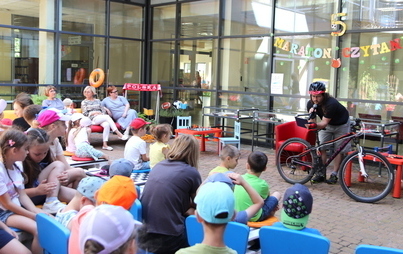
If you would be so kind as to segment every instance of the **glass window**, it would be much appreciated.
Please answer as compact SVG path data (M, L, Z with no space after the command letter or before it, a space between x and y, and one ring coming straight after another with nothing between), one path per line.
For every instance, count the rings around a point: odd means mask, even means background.
M251 38L224 39L222 42L222 53L221 73L219 90L238 91L245 92L268 93L268 80L270 70L271 41L270 37L254 37ZM221 105L228 105L224 101Z
M173 74L174 66L174 42L153 42L152 45L152 50L153 54L152 55L151 82L156 84L160 84L165 87L169 86L173 86L174 82L174 72ZM181 78L179 73L179 79Z
M141 65L141 42L137 41L124 40L114 39L110 39L109 65L109 75L108 79L109 83L115 85L115 86L122 85L125 83L139 83L141 79L140 78L140 74L142 70Z
M88 77L94 68L102 68L106 73L105 66L105 38L86 36L81 36L62 34L61 39L61 64L60 62L61 70L60 69L61 77L61 84L89 85ZM60 93L67 97L79 102L83 101L82 87L62 87ZM97 94L103 98L104 94L100 92ZM84 72L84 75L80 75L80 72ZM97 90L103 90L101 87ZM106 83L105 79L104 83Z
M175 38L175 27L176 5L169 5L167 6L155 7L151 10L153 10L153 39L166 39Z
M39 75L39 71L41 68L43 74L49 72L49 76L53 82L53 65L46 66L45 62L47 61L46 54L46 47L40 48L40 40L45 40L41 43L46 44L45 38L48 34L42 31L43 37L36 31L17 29L0 28L0 34L2 39L0 41L0 53L2 56L0 62L1 69L0 80L1 82L17 84L12 87L2 87L0 93L6 96L11 96L10 100L14 99L15 94L22 92L35 93L37 89L37 84L41 83L45 83L46 79L45 75L41 77ZM50 47L52 57L54 54L53 47ZM49 37L53 38L53 34L49 34Z
M111 7L110 26L110 35L113 36L133 38L141 38L142 34L143 16L143 8L138 6L131 5L111 2L110 9Z
M184 38L199 37L218 36L218 26L219 0L206 0L208 1L203 1L187 3L182 4L181 15L181 37Z
M106 10L106 1L96 0L91 1L75 0L62 0L62 31L68 31L82 33L96 34L105 35L105 24L106 20L105 16Z
M337 9L337 1L331 1L315 0L309 1L291 0L276 0L275 21L275 33L287 33L294 32L298 33L303 32L331 31L331 15L338 12Z
M334 70L331 66L336 66L337 61L333 61L333 57L335 53L336 47L332 47L332 39L330 35L322 36L309 36L293 36L275 37L273 42L275 49L273 67L273 73L271 79L271 92L274 96L274 108L283 108L295 110L305 110L305 106L306 100L302 99L300 101L301 95L309 96L307 90L310 83L314 81L323 81L328 85L327 89L331 95L335 96L334 87L335 81L332 75Z
M353 0L349 1L343 1L343 11L347 13L347 15L343 21L347 24L347 29L358 29L401 28L403 27L403 17L402 13L403 9L402 2L393 0L383 1L370 1Z
M17 0L13 1L1 1L0 6L0 10L1 24L28 27L48 29L54 29L55 11L55 5L56 1L44 1L38 0L24 1Z
M359 113L384 114L387 110L389 115L403 115L403 109L402 105L403 99L403 53L401 43L402 33L396 33L380 32L375 34L371 33L350 34L342 36L341 51L341 63L338 93L338 97L348 100L367 100L367 103L354 104L349 104L352 113ZM386 102L394 102L391 104Z
M224 19L224 35L236 35L259 34L267 34L271 32L272 10L271 1L259 0L227 0L225 4Z

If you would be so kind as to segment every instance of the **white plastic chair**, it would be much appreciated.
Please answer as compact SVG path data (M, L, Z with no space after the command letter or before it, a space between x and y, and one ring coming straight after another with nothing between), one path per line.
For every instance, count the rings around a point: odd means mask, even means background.
M241 128L241 124L239 121L235 121L234 124L234 137L220 137L219 140L219 154L221 151L223 146L224 147L226 145L235 145L240 151L240 142Z
M190 127L191 127L191 116L178 116L177 119L177 124L176 129L184 129Z

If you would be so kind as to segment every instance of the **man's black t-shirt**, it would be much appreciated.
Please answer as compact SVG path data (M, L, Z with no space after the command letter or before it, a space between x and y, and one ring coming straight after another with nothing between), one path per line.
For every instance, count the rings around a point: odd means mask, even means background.
M322 119L324 117L331 119L332 120L328 123L331 125L340 125L344 124L348 121L349 117L349 114L346 108L341 104L334 98L330 97L320 105L319 104L316 110L317 115ZM313 104L311 100L309 100L307 104L307 107L308 111L312 108Z

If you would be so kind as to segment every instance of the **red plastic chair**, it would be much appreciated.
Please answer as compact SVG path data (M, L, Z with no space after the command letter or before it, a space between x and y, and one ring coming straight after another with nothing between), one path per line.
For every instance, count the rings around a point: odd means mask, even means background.
M303 139L307 141L312 145L315 145L316 139L316 137L315 130L305 128L297 126L295 121L291 121L293 122L288 122L283 124L277 125L275 128L275 138L276 152L278 149L284 142L285 141L290 138L299 138Z

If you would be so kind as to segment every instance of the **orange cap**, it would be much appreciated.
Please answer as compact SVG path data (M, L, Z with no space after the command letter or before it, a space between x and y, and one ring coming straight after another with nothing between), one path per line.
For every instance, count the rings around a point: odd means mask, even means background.
M109 180L104 184L100 188L96 197L97 203L104 203L112 205L121 206L127 210L129 209L137 198L138 197L136 189L133 180L130 178L125 176L115 175Z

